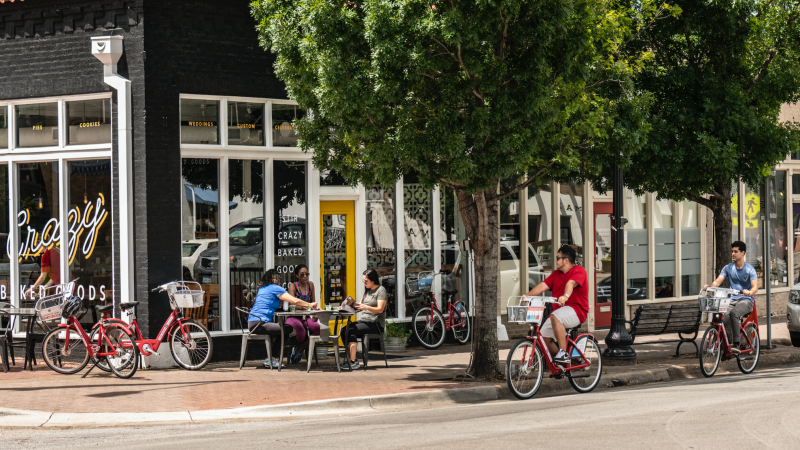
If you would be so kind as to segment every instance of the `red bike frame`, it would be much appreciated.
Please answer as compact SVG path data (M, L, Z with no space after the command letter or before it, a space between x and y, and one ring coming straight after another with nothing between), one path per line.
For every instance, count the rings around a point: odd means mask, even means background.
M445 332L450 331L452 327L464 326L466 320L462 316L462 321L457 323L453 323L453 318L456 307L459 303L463 304L463 301L459 300L455 302L452 301L452 296L448 296L448 308L447 306L448 313L445 319ZM426 314L426 323L430 324L433 323L434 309L442 314L441 310L438 307L434 294L430 292L430 300L428 304L432 309ZM465 311L466 307L464 307Z
M99 333L97 339L98 344L93 344L89 335L83 329L76 317L72 316L67 319L67 323L58 324L58 328L64 328L66 334L64 344L64 351L69 351L70 333L70 329L74 328L87 349L89 357L95 359L102 357L115 355L115 351L107 352L100 352L101 346L100 342L105 342L113 349L114 345L107 337L105 333L106 325L112 323L119 326L131 334L129 329L126 324L118 319L108 319L108 312L102 314L100 321L93 326L93 329L99 327Z
M109 321L120 324L133 331L131 333L136 339L136 345L140 353L147 356L158 352L158 349L162 342L164 337L168 335L171 330L176 326L180 327L183 336L186 337L187 333L183 326L183 322L190 320L186 318L179 318L179 310L175 309L166 320L156 339L144 339L135 314L129 324L119 319L109 319ZM99 322L92 327L95 328L100 324Z
M730 351L732 347L726 333L726 328L722 320L723 313L714 313L711 326L717 328L717 337L718 343L722 342L724 346L724 353L723 355L725 359L730 359L736 356ZM753 320L748 320L740 324L740 337L744 336L749 347L748 349L740 351L740 356L748 354L754 350L752 342L749 336L745 333L745 329L749 324L753 324L757 327ZM740 345L745 342L740 341Z
M577 351L581 359L585 363L578 365L572 365L571 363L565 367L555 364L548 348L540 332L540 325L535 325L531 335L525 338L535 342L534 346L539 348L545 356L545 360L549 369L551 377L559 377L563 375L569 376L567 372L580 369L584 369L590 365L583 352L570 337L568 333L566 336L567 340L567 354L572 355L573 351ZM533 365L535 351L532 351L528 357L523 351L522 361L529 357L529 365ZM577 340L584 336L589 336L594 339L593 335L588 333L584 333L577 336ZM571 358L577 358L577 356L571 356Z

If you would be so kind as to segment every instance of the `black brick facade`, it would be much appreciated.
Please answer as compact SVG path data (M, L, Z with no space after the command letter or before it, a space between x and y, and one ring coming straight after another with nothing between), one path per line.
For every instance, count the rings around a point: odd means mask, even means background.
M0 4L0 100L60 96L114 91L103 82L103 65L90 53L90 36L114 33L123 36L124 53L118 65L119 74L132 82L134 242L135 299L143 303L138 312L144 335L155 336L170 310L165 294L150 293L150 289L163 283L181 278L180 213L180 139L179 94L217 95L269 98L286 98L285 89L273 74L273 56L259 47L254 21L250 15L249 0L194 0L78 1L31 0L22 2ZM239 338L219 339L214 359L238 359ZM119 199L113 198L115 242L120 242L118 235ZM116 160L112 176L115 193L118 180ZM114 126L113 159L117 151L117 133ZM114 122L117 118L116 97L114 93ZM119 261L118 245L114 257L117 269Z

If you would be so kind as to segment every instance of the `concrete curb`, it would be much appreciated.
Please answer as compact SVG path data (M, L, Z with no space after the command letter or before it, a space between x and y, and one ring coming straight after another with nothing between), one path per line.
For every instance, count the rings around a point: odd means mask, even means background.
M409 408L440 407L461 404L472 404L498 400L498 389L493 386L478 386L468 388L428 391L378 396L315 401L291 404L190 412L186 411L155 413L57 413L17 410L0 408L0 422L2 426L17 427L109 427L147 423L174 424L215 421L266 419L324 415L348 412L386 410Z
M473 387L354 398L324 400L289 404L200 411L186 411L155 413L58 413L0 408L0 428L5 427L109 427L147 423L174 424L217 421L249 420L328 415L338 413L442 407L463 404L472 404L514 398L504 384L496 386L487 385ZM602 375L598 388L639 385L688 379L703 378L698 365L676 365L670 367ZM766 352L761 355L756 370L800 364L800 352L773 354ZM550 395L569 392L574 392L567 380L544 379L538 395Z

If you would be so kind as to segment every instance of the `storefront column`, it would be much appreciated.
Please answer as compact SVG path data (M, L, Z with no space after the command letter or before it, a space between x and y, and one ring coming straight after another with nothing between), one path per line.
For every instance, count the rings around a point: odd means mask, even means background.
M790 288L795 284L794 281L796 278L794 271L794 249L795 235L793 209L793 182L792 184L793 171L792 167L786 170L786 205L787 229L786 238L788 243L787 260L787 272L789 277L788 284Z
M519 279L521 284L520 289L520 295L524 295L533 287L529 285L529 261L528 242L529 242L528 221L527 197L528 186L519 191L518 196L518 211L520 227L519 241L520 255ZM500 304L501 312L506 305ZM508 300L503 298L503 301Z
M58 215L60 223L62 224L60 232L60 250L59 255L61 259L61 279L63 284L71 280L69 261L70 254L68 230L69 192L69 162L62 159L58 162L59 166L59 208ZM118 302L118 299L113 297L113 303L115 307ZM60 124L60 129L66 128L63 121ZM112 315L116 318L116 307L112 311ZM76 239L74 246L79 246L78 238Z
M438 273L441 269L441 256L439 232L441 229L440 186L438 185L433 188L430 211L432 215L432 227L430 239L433 259L433 272ZM442 286L441 282L442 276L434 277L433 291L436 297L438 306L442 309L443 305Z
M551 260L553 265L553 269L555 270L556 264L555 258L561 243L561 231L560 227L561 215L560 188L560 184L554 181L553 180L550 184L552 194L551 197L551 207L552 215L551 219L552 233L552 251Z
M229 160L227 156L220 159L219 180L219 195L218 199L219 221L219 233L218 231L219 247L219 300L220 331L226 332L230 330L230 303L231 295L230 273L231 269L230 264L230 240L228 237L230 233L229 180ZM224 134L227 130L227 126L223 126L219 128Z
M405 233L404 195L403 184L403 175L395 182L395 199L396 255L395 259L396 269L396 280L395 284L396 288L397 317L401 319L405 318Z
M8 173L9 187L8 191L9 197L9 222L9 237L11 249L11 254L9 255L10 277L9 290L9 299L13 306L17 307L21 307L21 297L19 294L19 272L18 257L19 247L18 214L19 205L16 185L18 184L17 163L13 162L9 162L7 166ZM20 321L16 321L17 332L21 332L20 325ZM11 134L14 127L12 122L9 127L9 134Z
M308 168L307 187L308 191L307 200L307 223L306 227L307 255L309 271L312 274L310 278L313 282L315 287L315 294L314 298L320 301L322 293L321 289L323 281L323 276L322 257L320 253L321 246L320 227L321 220L320 215L320 172L312 163L308 163ZM272 170L272 163L270 159L268 163L269 170L268 183L271 182ZM270 203L273 195L267 195L269 198ZM265 245L265 252L270 253L267 249L267 245ZM269 205L266 210L272 210ZM271 264L266 267L271 268Z

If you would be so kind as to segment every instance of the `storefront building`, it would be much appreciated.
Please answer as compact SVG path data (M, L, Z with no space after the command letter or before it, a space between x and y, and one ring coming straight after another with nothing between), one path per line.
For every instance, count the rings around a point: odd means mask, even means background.
M286 284L294 282L297 266L307 264L319 298L324 304L364 293L359 274L368 268L375 268L390 294L388 312L393 321L408 321L422 298L410 295L407 287L421 272L447 270L433 282L438 300L444 288L458 290L456 297L472 303L471 266L459 243L466 238L454 192L445 188L425 189L411 173L390 186L346 186L335 172L312 166L309 155L299 151L293 121L303 114L273 74L273 56L259 47L247 0L225 2L131 1L72 1L28 0L0 5L0 87L0 218L0 234L6 241L0 264L0 301L27 306L34 304L30 286L77 278L86 307L137 300L144 335L159 329L170 311L166 295L150 292L157 285L182 278L199 282L206 293L205 307L186 312L209 327L215 338L215 359L238 359L242 321L235 308L252 305L263 270L276 267ZM525 189L502 204L498 314L505 323L506 299L526 292L553 270L554 250L565 244L574 246L590 277L589 330L606 327L610 324L610 195L598 195L586 185L550 183ZM712 279L710 213L691 202L658 201L653 193L639 198L628 193L625 204L627 219L626 274L629 311L645 303L695 301L700 287ZM769 236L782 237L799 216L784 199L800 190L791 160L781 174L778 224ZM771 278L778 293L798 276L791 251L775 252ZM763 236L760 221L734 219L738 233L758 245ZM122 46L115 70L98 59L100 42ZM747 213L749 190L739 185L738 211Z

